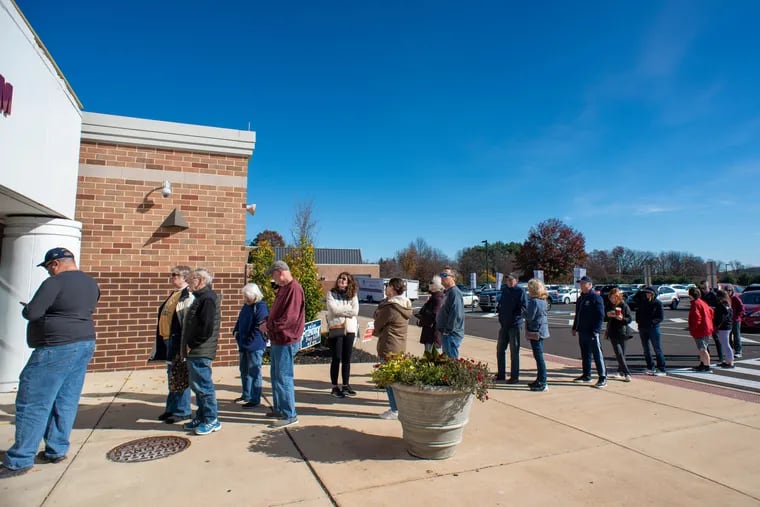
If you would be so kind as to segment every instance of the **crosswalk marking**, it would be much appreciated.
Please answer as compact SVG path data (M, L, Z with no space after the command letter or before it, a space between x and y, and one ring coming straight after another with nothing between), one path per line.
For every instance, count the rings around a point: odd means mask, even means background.
M672 369L668 370L668 375L678 378L679 377L687 378L691 380L696 380L711 384L715 384L755 391L760 391L760 357L755 359L739 360L735 362L736 368L730 369L724 369L717 366L713 366L712 373L697 372L689 368ZM759 368L755 368L751 366L758 366Z

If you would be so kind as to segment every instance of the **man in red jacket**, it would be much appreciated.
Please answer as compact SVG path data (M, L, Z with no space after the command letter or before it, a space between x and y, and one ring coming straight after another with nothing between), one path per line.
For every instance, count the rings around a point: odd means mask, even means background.
M282 428L298 423L295 402L294 379L294 358L300 347L305 325L305 301L304 292L298 281L294 279L285 261L276 261L268 271L279 288L265 325L270 342L271 379L273 395L273 410L266 415L280 419L270 425L270 428Z
M691 335L695 340L699 353L700 363L692 369L698 372L711 372L710 361L710 357L708 347L709 340L713 333L713 311L701 296L701 291L694 286L688 290L690 301L691 301L688 319L689 329Z

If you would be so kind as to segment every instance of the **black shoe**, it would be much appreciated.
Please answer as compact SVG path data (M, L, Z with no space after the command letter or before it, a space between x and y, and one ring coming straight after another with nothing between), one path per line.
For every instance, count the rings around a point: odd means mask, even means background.
M530 388L532 388L541 384L537 381L534 381L529 383L526 385Z
M167 424L175 424L182 421L192 418L192 414L189 414L185 415L171 415L163 421Z
M694 371L698 371L696 372L702 371L705 367L705 365L704 364L700 362L699 364L691 368Z
M239 397L232 401L235 403L243 402L247 402L249 400L247 400L243 397Z
M248 401L241 406L241 408L246 409L251 409L260 406L260 403L254 403L250 401Z
M345 398L345 394L343 392L339 387L336 386L332 388L331 393L332 396L338 398Z
M44 451L37 452L36 458L44 463L57 464L67 459L66 455L61 456L53 457L46 455Z
M592 378L582 375L578 377L574 379L573 378L573 382L578 383L590 383Z
M348 385L343 385L342 387L342 391L345 396L350 396L352 397L357 395L357 393Z
M501 375L495 375L492 380L495 382L499 381L503 381L505 380L505 376Z
M15 477L26 474L28 472L32 469L32 466L21 469L10 469L4 466L5 465L0 465L0 479L3 479Z
M607 384L605 376L601 378L600 377L594 386L594 387L600 389L606 387Z
M544 392L548 390L548 386L545 384L535 384L537 385L532 385L530 388L531 391L536 392Z
M173 415L171 412L165 412L158 416L158 420L161 421L165 421L165 420Z
M510 377L504 382L507 384L515 384L519 383L519 379L518 378Z
M730 364L723 362L717 365L722 368L729 369L733 369L736 367L732 364Z

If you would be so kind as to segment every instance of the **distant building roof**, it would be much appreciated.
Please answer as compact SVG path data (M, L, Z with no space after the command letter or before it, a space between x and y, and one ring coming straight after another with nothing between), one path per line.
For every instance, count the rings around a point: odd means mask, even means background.
M345 265L358 264L363 264L360 249L348 249L326 248L315 248L315 262L320 265L327 264ZM274 247L275 260L282 260L292 248L289 247Z

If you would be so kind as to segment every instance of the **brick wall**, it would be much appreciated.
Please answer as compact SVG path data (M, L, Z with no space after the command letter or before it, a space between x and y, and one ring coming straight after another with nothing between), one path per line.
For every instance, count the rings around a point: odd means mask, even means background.
M223 296L220 344L215 365L237 364L237 353L231 330L242 302L240 290L244 283L246 187L179 183L184 173L246 177L248 157L194 153L152 148L121 146L81 141L80 164L103 167L103 176L79 175L75 218L83 223L80 267L98 279L102 293L96 314L97 349L90 369L102 371L164 366L156 363L146 364L154 343L157 309L172 289L167 277L171 267L180 264L209 269L214 276L213 289ZM161 226L175 207L189 223L188 229ZM117 176L119 167L148 170L146 180L128 179ZM172 195L167 199L153 189L160 186L163 178L172 181Z

